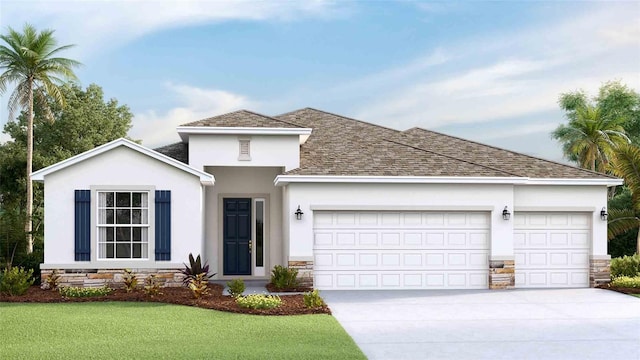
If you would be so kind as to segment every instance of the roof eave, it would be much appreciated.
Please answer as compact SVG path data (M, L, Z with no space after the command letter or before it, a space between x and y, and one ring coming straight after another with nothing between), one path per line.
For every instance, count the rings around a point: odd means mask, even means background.
M183 142L188 142L189 135L297 135L306 140L312 132L312 128L276 128L254 127L216 127L194 126L179 126L176 129Z

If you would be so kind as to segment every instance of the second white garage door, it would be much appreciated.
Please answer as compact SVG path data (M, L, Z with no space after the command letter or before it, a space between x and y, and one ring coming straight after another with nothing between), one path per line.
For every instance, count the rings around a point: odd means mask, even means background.
M516 287L523 288L570 287L589 287L589 261L591 218L591 214L587 213L520 213L516 212L514 222L515 283Z
M354 211L314 211L314 285L320 289L486 289L488 285L488 250L490 242L490 218L487 212L418 212Z

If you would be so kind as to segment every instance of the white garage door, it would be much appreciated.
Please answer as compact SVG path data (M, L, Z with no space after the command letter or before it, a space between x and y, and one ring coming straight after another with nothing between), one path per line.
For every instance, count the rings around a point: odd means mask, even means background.
M515 283L516 287L524 288L567 287L589 287L589 260L591 215L587 213L521 213L515 212L514 223Z
M430 212L314 211L314 285L320 289L484 289L488 287L488 249L490 241L490 220L488 212L450 212L444 213Z

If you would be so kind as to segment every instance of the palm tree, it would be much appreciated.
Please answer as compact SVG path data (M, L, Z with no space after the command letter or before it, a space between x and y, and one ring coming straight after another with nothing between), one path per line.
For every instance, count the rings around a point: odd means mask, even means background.
M640 225L636 214L640 213L640 147L631 144L627 144L619 147L615 152L611 164L611 170L614 175L621 177L625 180L625 183L631 192L631 196L633 208L614 212L610 211L614 216L609 219L609 237L610 239L631 229L636 228ZM640 230L637 239L637 247L636 252L640 255Z
M57 41L53 36L54 30L44 30L39 32L31 25L25 24L22 34L9 27L7 34L0 36L6 45L0 45L0 77L0 95L5 93L9 84L15 84L15 88L9 98L9 116L12 120L19 107L27 113L27 192L25 231L27 238L27 250L30 254L33 250L32 224L33 202L33 187L31 179L33 152L33 140L34 100L39 104L44 111L47 118L53 122L53 117L47 103L49 97L64 107L64 98L59 88L66 80L70 81L78 79L72 69L81 64L74 60L58 57L59 52L69 49L72 45L57 47Z
M561 125L552 133L552 137L562 143L564 153L567 158L578 162L581 167L589 169L593 171L606 172L615 147L631 142L622 126L624 119L607 116L603 116L601 109L595 106L585 105L576 109L575 114L567 125Z

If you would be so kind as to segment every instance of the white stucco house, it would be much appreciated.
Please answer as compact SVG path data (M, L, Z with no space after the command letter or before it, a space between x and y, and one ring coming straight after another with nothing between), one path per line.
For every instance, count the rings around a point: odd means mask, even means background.
M190 123L177 128L181 142L153 150L122 138L33 173L33 179L45 184L45 256L41 269L45 277L57 269L66 284L87 285L119 280L124 267L140 273L156 273L169 284L179 283L177 273L190 254L200 254L217 274L214 279L266 279L275 264L299 268L302 279L321 289L478 289L516 287L588 287L608 280L607 229L606 215L607 187L621 185L621 179L418 128L400 131L309 108L271 117L243 110Z

